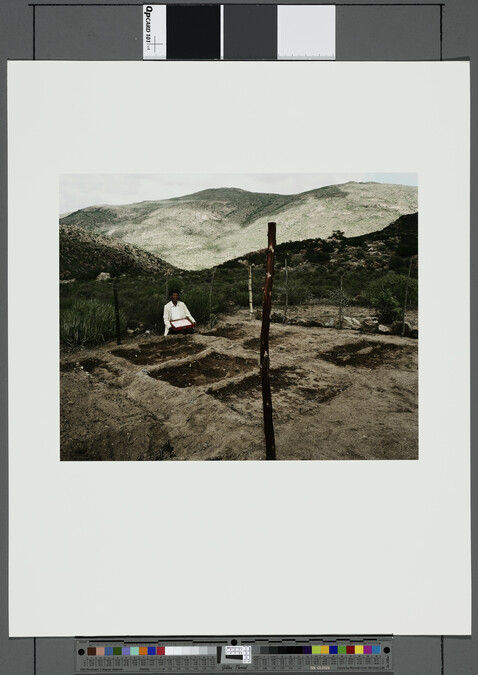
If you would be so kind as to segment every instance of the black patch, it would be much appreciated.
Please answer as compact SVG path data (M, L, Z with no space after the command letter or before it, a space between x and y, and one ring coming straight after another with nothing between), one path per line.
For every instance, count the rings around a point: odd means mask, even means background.
M167 45L166 49L167 59L220 59L220 5L167 5ZM191 100L191 111L197 102Z

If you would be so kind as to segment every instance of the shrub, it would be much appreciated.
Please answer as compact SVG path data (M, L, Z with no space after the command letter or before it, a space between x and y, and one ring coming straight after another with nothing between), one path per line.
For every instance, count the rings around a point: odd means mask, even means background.
M378 278L369 284L367 288L367 293L370 298L381 290L389 289L396 298L402 307L403 306L405 295L405 291L407 284L407 275L388 274L387 276ZM418 280L410 277L408 285L407 304L409 308L418 309Z
M241 279L229 287L226 296L234 305L242 307L249 307L249 297L248 282L243 279ZM254 307L262 305L263 295L263 279L257 275L253 279L253 303Z
M198 324L205 324L210 322L212 315L220 313L224 309L225 303L224 294L213 287L210 305L210 290L205 285L201 288L190 289L184 292L181 298L186 304L192 315Z
M333 253L335 249L334 244L330 241L325 241L322 245L322 251L326 253Z
M374 300L374 306L377 311L378 319L384 323L391 323L398 320L401 320L403 316L403 309L396 298L392 293L390 289L384 289L379 292Z
M165 305L170 299L170 294L173 290L177 290L181 294L184 288L184 282L181 278L172 276L167 279L167 285L168 289L166 293L166 282L165 287L164 293L165 297Z
M403 308L405 297L405 291L407 284L407 276L394 274L390 274L385 277L382 277L369 283L365 295L367 302L377 310L380 320L385 323L401 319L403 314ZM416 309L418 306L418 283L417 279L409 278L408 282L407 309Z
M306 278L297 275L294 279L290 273L287 286L288 305L300 305L305 303L311 297L315 297ZM286 291L285 278L281 278L279 282L273 289L273 299L281 304L285 304L286 296Z
M409 264L407 260L398 255L395 254L391 256L389 264L389 269L397 273L406 273L408 269L408 264Z
M236 288L230 293L231 301L236 305L242 307L249 307L249 294L248 290L243 290Z
M194 289L184 293L181 298L186 304L189 310L197 323L206 323L209 319L210 315L209 298L209 294L204 291Z
M398 246L396 250L397 255L406 258L413 256L418 254L418 239L417 234L413 233L413 234L404 235Z
M331 257L329 252L322 251L318 249L311 248L306 251L306 261L314 263L325 263L330 261Z
M82 346L98 344L116 335L116 329L115 314L113 305L100 302L93 299L85 299L74 302L71 307L62 311L60 318L60 343L69 348L77 348ZM122 332L126 327L126 317L120 310L120 328Z
M118 286L118 297L120 310L124 311L127 318L127 323L130 328L141 327L149 330L153 330L162 325L163 308L166 303L163 291L163 285L144 279L133 281L124 279Z

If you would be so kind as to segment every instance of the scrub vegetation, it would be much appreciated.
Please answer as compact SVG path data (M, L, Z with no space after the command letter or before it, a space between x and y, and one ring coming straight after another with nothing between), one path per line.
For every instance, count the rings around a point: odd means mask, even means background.
M256 309L262 307L262 290L265 274L265 250L255 251L209 269L191 271L174 268L161 261L161 266L155 269L149 256L146 268L141 268L139 257L135 250L134 266L130 264L124 250L118 251L116 246L113 269L99 270L110 274L105 281L97 281L98 266L81 263L78 278L65 280L60 285L60 339L63 348L70 349L99 343L114 337L113 285L117 287L120 310L120 323L123 334L129 331L147 331L161 333L163 329L162 314L170 289L177 288L199 326L211 327L219 314L231 314L249 306L248 269L252 265L253 285L253 304ZM318 304L340 304L346 299L347 306L369 307L383 324L402 319L406 293L407 309L416 310L418 305L418 215L404 215L383 230L347 239L339 229L326 239L317 238L280 244L275 251L275 273L272 302L274 311L281 310L287 301L289 307L298 308ZM74 273L75 262L71 254L72 242L68 239L68 246L59 249L67 257L70 271ZM88 239L87 258L94 257L95 248ZM76 258L81 258L81 242L77 242ZM104 239L100 243L104 261Z

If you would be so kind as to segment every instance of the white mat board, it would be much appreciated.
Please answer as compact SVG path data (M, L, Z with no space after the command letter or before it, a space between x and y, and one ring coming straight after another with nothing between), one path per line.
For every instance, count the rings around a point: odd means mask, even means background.
M465 63L197 62L111 63L9 62L9 263L10 635L173 635L341 633L462 634L470 633L469 454L469 66ZM61 174L166 173L273 173L418 172L420 261L419 461L71 463L59 461L58 237L58 187Z

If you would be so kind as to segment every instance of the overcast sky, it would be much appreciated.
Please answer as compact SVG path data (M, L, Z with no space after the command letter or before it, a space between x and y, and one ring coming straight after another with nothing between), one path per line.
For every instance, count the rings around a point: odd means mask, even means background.
M269 192L283 194L295 194L329 185L344 183L350 181L392 183L418 186L418 174L392 173L379 173L347 174L168 174L154 175L132 174L69 174L60 176L60 214L95 205L117 205L134 203L147 200L161 200L193 193L204 189L223 187L234 187L257 192Z

